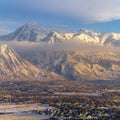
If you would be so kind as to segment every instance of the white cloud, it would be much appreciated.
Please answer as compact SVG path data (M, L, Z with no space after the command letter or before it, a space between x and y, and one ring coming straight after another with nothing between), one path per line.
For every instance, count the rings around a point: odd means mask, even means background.
M18 4L27 9L29 9L35 11L43 11L47 12L51 14L64 15L71 17L75 19L82 20L86 22L100 22L109 21L115 19L120 19L120 0L24 0L24 2L21 0Z

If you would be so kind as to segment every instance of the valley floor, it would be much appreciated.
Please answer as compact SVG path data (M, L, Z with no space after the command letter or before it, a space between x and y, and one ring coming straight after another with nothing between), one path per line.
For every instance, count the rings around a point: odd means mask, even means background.
M65 120L80 120L85 119L102 120L100 119L109 120L119 120L120 116L120 86L119 81L102 81L104 82L98 81L85 81L87 82L81 81L82 82L74 81L60 81L56 80L58 81L10 81L4 82L4 81L0 83L0 103L3 104L19 104L17 105L24 104L22 105L27 104L31 105L32 104L33 106L29 107L30 111L34 111L36 114L49 116L51 120L56 120L59 118L60 120L64 119ZM36 110L33 103L39 103L43 105L47 105L51 107L52 108L47 108L43 110L38 109Z

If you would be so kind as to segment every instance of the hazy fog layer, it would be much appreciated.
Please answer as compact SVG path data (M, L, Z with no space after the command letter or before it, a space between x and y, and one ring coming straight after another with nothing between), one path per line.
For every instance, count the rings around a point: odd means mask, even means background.
M15 49L17 52L22 53L27 53L27 54L32 52L49 51L47 52L52 51L63 51L67 52L71 51L75 51L88 52L88 53L90 52L105 51L105 52L110 51L108 52L112 51L110 52L115 51L119 51L120 49L119 47L114 47L109 45L105 46L101 45L85 44L80 42L76 40L77 41L70 41L70 40L62 43L58 43L50 44L42 42L25 42L27 41L21 42L12 41L10 42L1 42L0 44L6 44Z

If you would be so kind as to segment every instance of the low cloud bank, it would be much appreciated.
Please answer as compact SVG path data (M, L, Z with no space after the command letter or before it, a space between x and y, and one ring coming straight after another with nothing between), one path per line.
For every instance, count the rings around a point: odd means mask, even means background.
M62 43L58 43L50 44L42 42L28 42L24 41L20 42L15 41L7 42L0 42L0 44L6 44L15 49L17 52L22 53L27 53L31 54L33 52L47 51L45 52L53 51L67 51L65 52L74 51L89 52L106 51L104 52L111 51L119 51L120 49L119 47L115 47L108 45L109 46L96 45L92 44L88 44L82 43L78 41L74 41L70 40L72 41L67 41Z

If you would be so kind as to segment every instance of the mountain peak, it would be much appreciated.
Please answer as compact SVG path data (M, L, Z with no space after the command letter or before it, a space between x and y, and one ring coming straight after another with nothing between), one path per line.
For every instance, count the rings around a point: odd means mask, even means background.
M0 49L7 49L8 47L8 45L6 44L1 44L0 47Z
M25 23L27 25L37 25L35 24L39 25L37 23L30 21Z
M90 30L82 28L81 30L80 28L80 32L83 33L90 35L100 35L102 34L94 30Z
M35 28L36 27L40 29L40 28L43 29L47 29L45 28L44 27L44 26L40 24L38 24L34 22L28 22L26 23L22 26L30 28Z
M0 39L3 41L13 41L11 40L18 41L40 41L47 36L48 32L48 30L41 25L31 22L29 22L20 27L16 30L14 30L16 31L12 33L4 36L1 36Z
M7 44L1 44L0 47L0 54L6 54L6 53L9 49Z

